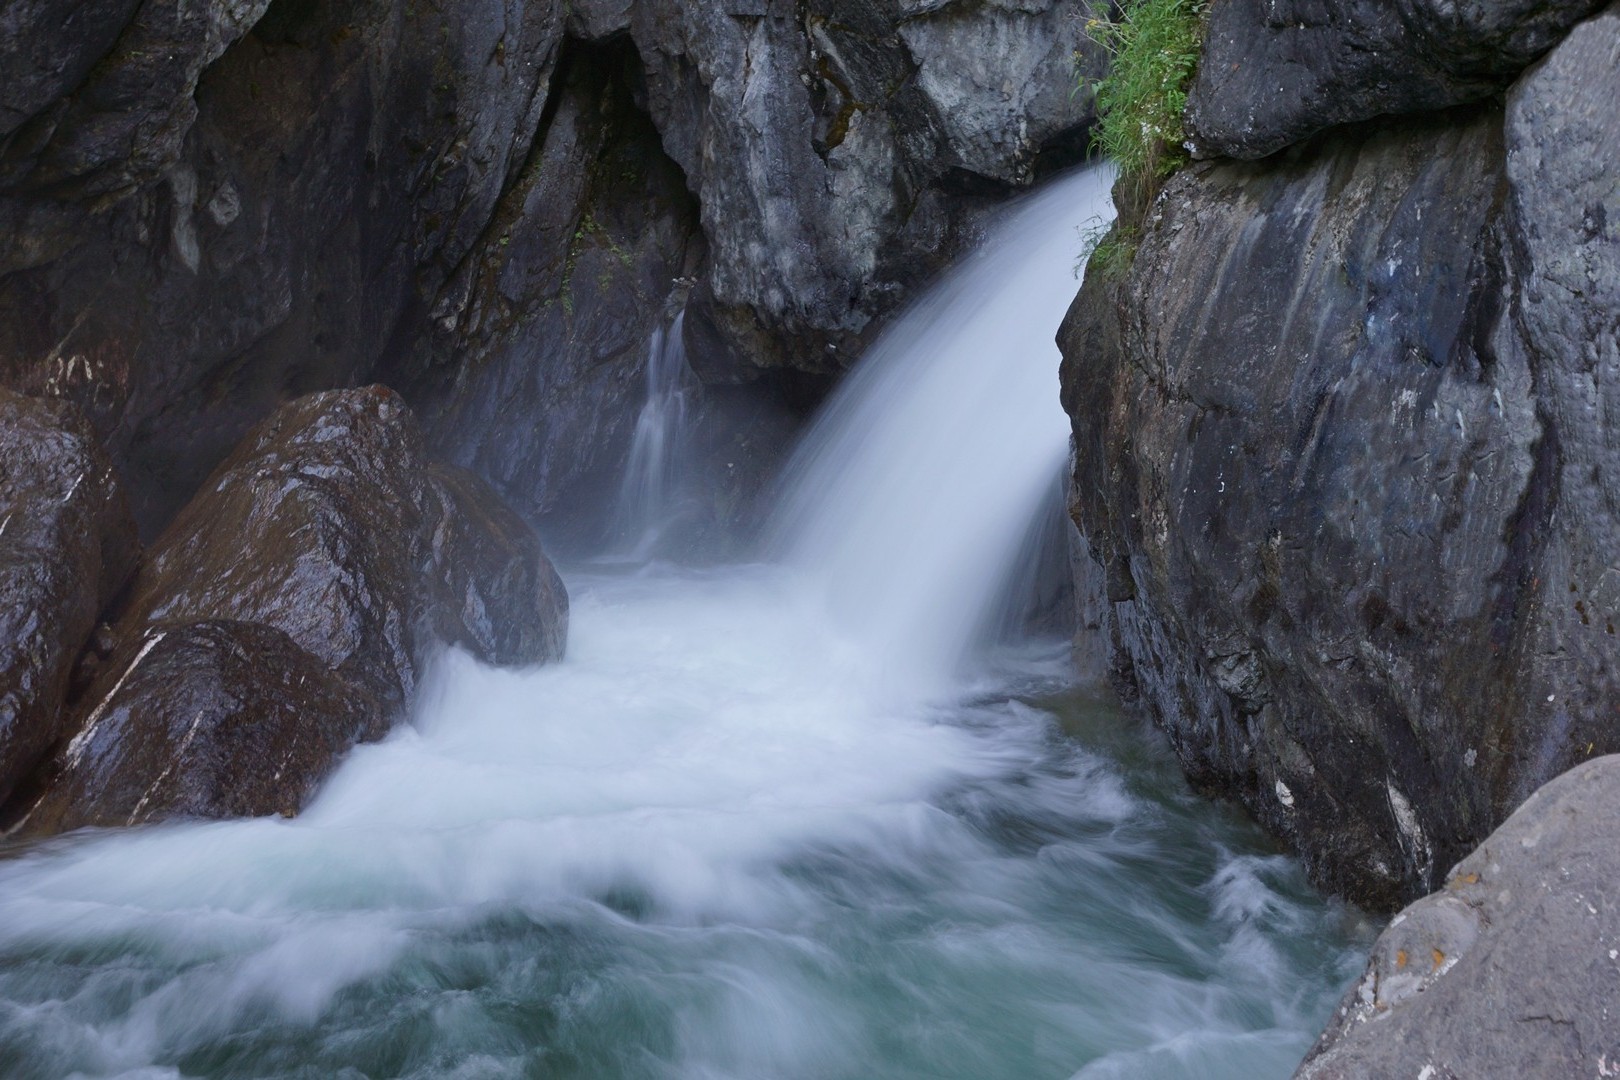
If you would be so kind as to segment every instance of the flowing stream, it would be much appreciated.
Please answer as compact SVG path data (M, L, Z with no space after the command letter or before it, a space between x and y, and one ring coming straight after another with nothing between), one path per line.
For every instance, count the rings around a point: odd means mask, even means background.
M980 643L1064 459L1053 334L1074 288L1077 226L1106 207L1106 175L1067 176L1009 211L985 245L893 326L838 395L790 471L770 563L694 571L654 565L567 574L574 605L568 660L533 672L492 672L452 653L437 666L410 725L352 755L302 817L80 833L0 859L0 1077L453 1077L1005 1080L1288 1076L1356 968L1368 934L1353 911L1322 901L1239 814L1191 795L1162 743L1070 676L1062 642L987 650Z

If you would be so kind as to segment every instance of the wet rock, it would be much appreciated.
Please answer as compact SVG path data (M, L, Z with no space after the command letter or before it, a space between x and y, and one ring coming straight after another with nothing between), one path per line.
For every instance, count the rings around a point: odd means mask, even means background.
M67 404L22 397L0 388L0 803L64 730L62 712L74 664L101 615L130 572L138 553L133 524L108 460L82 416Z
M1535 794L1451 872L1443 889L1402 910L1375 944L1366 972L1349 993L1318 1044L1297 1075L1302 1080L1344 1080L1373 1076L1411 1076L1440 1080L1490 1076L1607 1076L1620 1069L1620 1027L1614 988L1620 977L1620 852L1611 841L1620 829L1620 757L1610 756L1584 764L1550 782Z
M1135 264L1122 282L1088 281L1064 328L1064 393L1077 443L1075 516L1106 583L1116 685L1165 726L1194 780L1237 797L1304 855L1317 880L1370 906L1392 908L1436 888L1442 874L1542 783L1592 754L1620 751L1612 704L1620 697L1620 588L1606 555L1620 543L1620 461L1615 460L1617 361L1620 143L1607 102L1620 92L1620 20L1613 12L1587 21L1513 86L1506 104L1339 130L1262 163L1198 164L1172 180L1149 217Z
M1210 6L1205 46L1188 98L1187 125L1196 157L1260 158L1332 126L1386 115L1430 111L1479 101L1499 94L1526 66L1558 42L1571 25L1602 7L1602 0L1503 0L1458 4L1432 0L1406 0L1394 5L1376 0L1225 0Z
M32 786L44 795L21 825L29 832L151 819L171 813L211 817L295 811L355 741L378 738L410 709L424 663L441 644L452 644L487 662L522 667L560 658L566 639L567 597L533 532L475 476L428 463L414 417L396 393L374 386L312 395L287 405L246 439L158 541L133 582L114 629L114 659L80 704L71 739Z
M538 537L481 479L465 470L434 464L429 469L428 497L439 503L429 507L433 630L439 641L456 646L489 663L504 666L526 666L561 658L566 646L568 599L564 585L542 550Z
M328 668L281 631L263 624L213 620L153 628L122 662L111 667L91 695L97 705L54 766L47 793L31 810L23 827L38 835L88 826L127 826L174 817L213 818L296 814L343 754L358 741L382 737L390 723L376 699Z

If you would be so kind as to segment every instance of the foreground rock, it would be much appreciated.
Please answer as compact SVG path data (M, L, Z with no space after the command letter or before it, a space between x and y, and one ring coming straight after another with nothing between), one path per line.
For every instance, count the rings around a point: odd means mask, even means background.
M25 827L33 834L48 834L82 826L124 826L176 816L207 818L296 814L345 752L358 741L379 738L390 724L374 698L334 673L282 631L261 624L215 620L154 629L114 681L63 754L48 792L31 810Z
M130 824L176 813L209 817L294 812L353 742L379 737L410 708L424 659L441 643L456 644L489 663L530 666L560 657L567 632L567 596L534 535L474 477L428 464L413 416L391 390L373 387L314 395L290 404L250 436L160 539L136 579L114 631L113 655L83 704L77 732L37 784L46 791L26 823L32 833L90 824Z
M6 800L14 786L63 733L62 713L73 667L102 612L133 567L137 552L133 523L109 464L84 418L68 404L22 397L0 388L0 804Z
M1620 540L1620 264L1619 15L1613 10L1576 26L1564 42L1520 77L1502 104L1337 130L1262 163L1199 163L1172 179L1147 220L1135 264L1123 281L1088 280L1064 328L1064 393L1077 444L1073 511L1101 574L1115 682L1168 730L1191 776L1207 789L1240 797L1262 822L1301 851L1317 880L1369 906L1390 909L1421 895L1542 783L1592 754L1620 751L1620 580L1611 558Z
M1620 757L1610 756L1581 765L1543 787L1453 870L1444 889L1405 908L1375 944L1366 973L1351 990L1317 1047L1297 1074L1303 1080L1353 1080L1364 1077L1423 1077L1433 1080L1515 1076L1606 1077L1620 1073L1620 846Z

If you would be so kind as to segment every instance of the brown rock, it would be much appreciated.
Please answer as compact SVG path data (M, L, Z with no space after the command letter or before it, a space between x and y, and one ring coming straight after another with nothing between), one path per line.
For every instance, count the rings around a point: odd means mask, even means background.
M61 711L72 668L100 613L127 576L137 551L133 525L111 467L81 415L67 404L23 397L0 388L0 803L61 733Z
M380 737L389 727L375 700L335 674L283 632L269 626L221 620L154 629L136 650L104 675L96 690L94 711L58 760L60 775L30 813L26 826L30 832L56 832L83 826L123 826L175 816L215 818L297 813L338 758L357 741Z
M566 637L567 595L532 531L475 476L427 463L414 417L394 392L375 386L313 395L290 403L254 432L221 466L159 541L139 574L113 631L116 660L81 704L75 735L34 783L41 795L22 827L37 834L90 824L130 824L173 815L217 817L297 811L354 742L378 738L410 708L423 660L445 642L489 663L530 666L560 657Z

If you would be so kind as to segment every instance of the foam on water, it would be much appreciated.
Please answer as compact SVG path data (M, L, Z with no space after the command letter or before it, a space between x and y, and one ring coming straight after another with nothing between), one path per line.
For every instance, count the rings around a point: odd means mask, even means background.
M1162 746L1068 682L1060 654L1027 653L966 683L952 674L1001 577L1049 486L1062 428L982 399L997 419L974 425L950 399L996 392L953 348L969 340L981 363L1022 384L1032 416L1055 396L1054 352L1037 378L977 320L1042 321L1030 340L1049 341L1073 285L1074 229L1103 180L1082 176L1035 198L1001 227L986 257L896 330L961 370L940 386L921 368L865 384L892 402L904 439L857 393L806 458L782 535L796 538L786 565L568 575L574 615L567 661L532 672L493 672L452 654L433 673L412 723L379 744L358 748L302 817L71 835L0 860L0 1076L107 1076L868 1078L1285 1076L1357 963L1345 913L1309 893L1294 862L1267 853L1252 826L1191 796ZM1067 246L1045 269L1064 282L1042 306L980 304L979 290L1034 288L1014 273L1057 233ZM917 455L909 444L940 423L953 434ZM919 413L899 391L905 383L930 399ZM890 468L925 471L906 480L869 475Z

